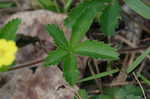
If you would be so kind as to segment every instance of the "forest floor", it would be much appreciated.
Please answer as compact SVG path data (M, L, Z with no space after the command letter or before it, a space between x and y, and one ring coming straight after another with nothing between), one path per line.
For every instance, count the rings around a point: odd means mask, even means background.
M68 29L63 26L63 21L68 15L64 13L58 13L50 11L43 9L37 4L35 0L0 0L0 2L6 1L15 3L17 6L10 8L4 8L0 9L0 27L10 20L14 18L22 18L22 23L17 33L17 45L19 46L19 50L17 54L16 64L17 62L17 68L12 68L11 71L0 73L0 99L73 99L74 93L78 88L86 89L88 93L92 96L97 94L102 93L100 89L107 87L120 87L126 85L135 85L148 90L143 91L146 95L147 99L150 99L150 86L144 83L139 79L135 79L138 77L132 73L128 75L124 72L133 61L150 46L150 20L145 19L138 15L130 9L124 6L124 11L122 11L122 17L119 21L119 26L116 30L116 35L111 37L107 37L100 31L100 27L98 23L94 22L89 30L85 39L95 40L102 41L118 49L118 53L120 53L120 59L117 61L113 61L97 60L86 57L78 57L78 67L81 73L81 77L86 77L103 72L112 68L117 68L121 70L120 72L100 79L96 79L92 81L84 82L79 84L78 87L72 88L68 85L66 83L63 77L61 66L48 68L42 67L42 63L43 59L47 54L46 50L51 50L56 49L51 37L48 37L47 33L44 29L44 24L57 24L65 31L65 35L69 38L70 34ZM140 65L135 71L142 74L148 79L150 79L150 56L147 56ZM78 1L74 2L77 3Z

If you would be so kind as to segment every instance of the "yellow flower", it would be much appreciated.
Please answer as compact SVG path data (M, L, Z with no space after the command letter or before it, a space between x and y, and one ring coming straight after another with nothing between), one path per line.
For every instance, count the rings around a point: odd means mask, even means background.
M3 39L0 39L0 67L4 66L11 65L15 59L15 56L17 51L17 47L14 41L7 40Z

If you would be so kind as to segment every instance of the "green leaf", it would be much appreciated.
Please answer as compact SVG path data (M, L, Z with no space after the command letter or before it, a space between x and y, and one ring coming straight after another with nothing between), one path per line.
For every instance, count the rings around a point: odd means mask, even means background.
M95 96L90 99L112 99L112 97L108 95L100 94L102 95Z
M127 95L125 99L141 99L143 97L139 96L129 95L128 97Z
M131 95L138 96L142 95L142 91L141 91L140 87L139 87L132 85L126 85L122 87L122 88L127 95Z
M101 12L106 6L105 3L111 0L93 0L91 1L86 1L80 4L75 8L73 9L69 15L69 16L65 21L65 25L71 28L72 29L71 42L73 44L74 44L81 40L84 36L86 32L87 32L91 25L97 13L97 12Z
M81 89L78 91L80 97L82 98L80 99L88 99L88 94L85 90Z
M129 7L139 14L140 15L144 17L145 18L150 19L150 7L144 4L145 3L141 1L143 0L124 0L128 7Z
M92 3L90 2L96 3L94 2L99 2L100 4L103 3L101 4L106 3L108 3L112 1L113 0L93 0L89 1L86 1L82 3L80 3L77 7L72 9L72 10L69 14L69 15L65 20L65 25L70 28L74 27L72 26L75 25L79 18L82 17L82 14L87 12L84 11L88 8L88 5L94 5L89 3Z
M124 86L114 93L113 96L115 99L131 99L131 97L136 97L132 99L139 99L139 96L141 99L142 93L141 93L141 89L140 88L132 85L127 85L127 86ZM130 98L129 98L130 97Z
M0 72L7 72L9 70L10 66L4 66L0 67Z
M10 68L15 65L16 65L14 61L12 64L8 65L2 65L0 68L0 72L7 72L12 69Z
M64 50L60 49L56 49L56 50L49 52L47 57L44 62L44 66L48 66L58 64L61 60L62 62L62 60L68 53Z
M69 82L70 85L74 85L77 80L78 80L79 76L79 72L77 66L77 61L75 56L71 54L70 54L64 58L64 75L65 79Z
M138 66L143 60L148 54L149 56L150 51L150 48L148 48L145 52L141 53L143 54L141 55L131 64L129 66L127 70L127 73L129 73L133 71L134 69L138 67Z
M105 9L100 17L100 21L102 33L103 31L105 35L110 36L114 35L115 34L115 30L118 25L118 18L120 17L121 7L119 4L118 0L112 0L112 2L110 6L109 6Z
M104 93L101 95L105 95L106 97L106 95L112 97L111 99L141 99L142 93L140 88L132 85L126 85L120 88L120 87L105 88L104 90ZM130 98L133 97L135 98Z
M105 88L103 94L102 94L98 96L93 97L92 99L141 99L142 97L142 93L139 87L138 87L131 85L126 85L122 87L115 87L109 88Z
M145 77L141 74L138 74L138 77L142 80L143 80L144 83L150 86L150 80Z
M117 87L113 87L111 88L105 88L104 90L104 94L107 95L114 96L116 93L117 92L122 88Z
M10 8L14 6L15 4L12 2L0 2L0 8Z
M54 3L52 0L38 0L38 1L43 8L46 9L54 11L57 11Z
M105 72L98 74L96 74L92 76L85 78L84 78L80 80L76 82L79 83L91 80L104 77L110 75L114 73L116 73L120 70L117 69L112 70L107 72Z
M55 42L58 46L59 47L66 49L68 45L68 42L64 35L64 32L58 28L59 27L53 24L52 25L48 24L46 27L48 32L50 36L52 36Z
M118 59L118 52L117 54L116 49L113 48L108 45L101 42L87 40L87 41L82 42L84 43L79 44L77 48L74 49L75 52L81 55L85 56L89 56L93 58L104 59L109 59L113 60Z
M74 0L65 0L64 12L65 11L66 13L69 9L73 1Z
M21 22L21 19L17 19L19 18L15 19L14 19L10 21L1 28L0 29L0 38L3 38L9 40L15 40L16 38L16 33L19 26Z

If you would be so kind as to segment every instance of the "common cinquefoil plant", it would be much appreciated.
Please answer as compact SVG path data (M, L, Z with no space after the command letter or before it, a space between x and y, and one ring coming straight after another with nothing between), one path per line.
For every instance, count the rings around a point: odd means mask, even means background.
M79 72L76 65L77 65L77 61L76 57L79 55L84 56L89 56L93 58L102 59L108 59L113 60L118 59L118 52L117 54L116 49L113 48L108 45L107 45L102 42L100 42L92 40L88 40L81 42L72 42L75 36L74 37L72 33L72 38L69 42L65 37L63 31L59 29L56 25L46 25L48 32L53 38L57 46L57 49L53 51L50 51L45 61L45 66L48 66L57 64L61 62L61 60L64 64L63 71L64 69L64 76L67 81L72 85L74 85L78 79L79 77ZM77 39L79 40L78 37ZM80 39L82 39L81 37Z
M64 64L63 67L64 75L65 79L72 85L73 85L78 81L79 77L79 72L77 66L77 60L76 58L78 55L83 56L87 56L98 59L113 60L119 59L118 58L118 54L115 49L104 43L92 40L88 40L81 42L81 41L85 35L93 21L93 20L97 14L97 12L101 12L108 6L105 4L109 2L109 0L104 0L98 1L100 0L95 0L93 1L89 1L82 3L72 10L68 18L66 18L65 22L65 26L66 26L71 29L71 37L69 41L66 38L63 31L59 29L56 25L52 25L50 24L46 26L48 32L50 36L52 36L57 46L57 49L53 51L49 52L49 53L45 61L45 66L49 66L53 65L58 64L61 62L65 63Z
M64 64L63 68L64 74L65 79L70 83L68 84L74 85L79 78L79 72L77 66L77 58L76 58L78 55L83 56L88 56L93 58L100 59L113 60L118 59L118 54L115 49L104 43L92 40L88 40L81 42L81 41L85 35L93 21L98 12L102 12L107 6L107 3L111 1L107 0L100 0L102 1L97 0L91 1L90 0L88 1L80 4L75 8L73 9L69 15L69 16L65 21L65 26L66 26L71 29L71 37L69 41L66 38L63 31L59 29L56 25L50 25L50 24L46 26L48 32L50 36L52 36L57 46L57 49L53 51L49 52L49 53L45 61L45 66L49 66L53 65L58 64L61 62L65 63Z

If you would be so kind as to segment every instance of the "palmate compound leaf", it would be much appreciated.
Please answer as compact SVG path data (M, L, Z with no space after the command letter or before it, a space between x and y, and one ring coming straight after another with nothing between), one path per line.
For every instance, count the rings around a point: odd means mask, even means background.
M145 4L143 4L145 3L141 1L143 0L124 0L128 7L129 7L139 14L140 15L144 17L145 18L150 19L150 7Z
M75 8L72 10L68 17L65 21L65 25L71 28L72 29L71 42L73 44L74 44L81 40L84 36L86 32L87 32L93 21L93 20L95 17L97 13L97 12L101 12L106 6L106 3L110 2L112 0L92 0L90 1L86 1L80 4Z
M75 48L74 51L76 53L80 55L87 56L89 56L93 58L103 59L107 59L114 60L118 59L119 54L115 51L117 50L113 48L108 45L103 43L104 42L100 42L88 40L86 41L85 41L78 45L79 46Z
M46 26L47 30L50 36L52 36L55 42L58 46L59 47L66 49L68 45L68 42L65 36L63 31L58 28L59 27L53 24L49 24L47 25Z
M56 49L56 50L49 52L47 57L44 62L44 66L48 66L52 65L59 64L66 55L68 54L65 50L61 49Z
M14 19L10 21L1 28L0 29L0 38L3 38L9 40L15 40L16 38L16 33L19 26L21 22L21 19L17 19L19 18L15 19Z
M99 19L101 26L102 33L103 31L105 35L110 36L114 35L115 33L115 29L117 28L118 24L118 20L120 16L121 9L121 5L120 7L118 0L112 0L112 3L109 5L111 6L109 6L105 9L100 17L100 21Z
M79 72L77 67L77 63L76 56L72 54L67 55L64 59L64 69L63 67L64 71L64 75L65 79L69 82L70 85L74 85L75 83L79 78Z
M72 10L69 14L69 16L65 19L65 23L64 23L67 27L72 28L73 26L74 25L75 25L77 20L81 17L82 17L82 14L87 13L85 11L88 7L89 9L89 5L94 5L90 3L94 2L92 3L98 2L104 4L102 3L107 3L108 1L108 3L112 1L113 0L92 0L90 1L86 1L82 3L80 3L77 7L72 9Z

